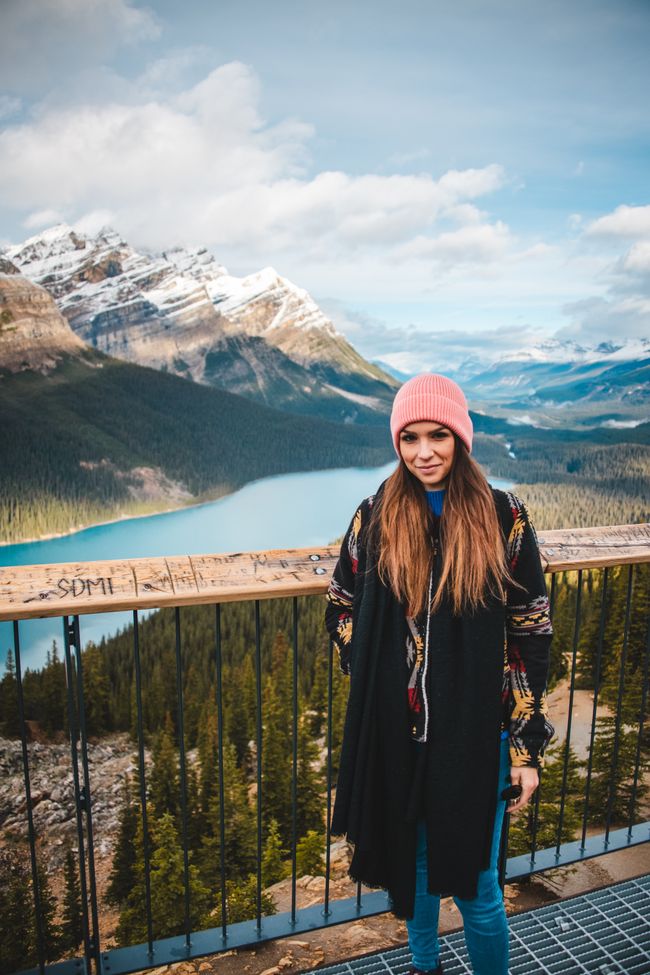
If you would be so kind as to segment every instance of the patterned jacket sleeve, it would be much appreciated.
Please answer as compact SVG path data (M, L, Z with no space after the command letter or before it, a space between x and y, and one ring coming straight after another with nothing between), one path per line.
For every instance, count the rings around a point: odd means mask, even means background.
M510 586L507 599L506 626L507 653L512 707L510 718L510 758L513 766L542 767L544 751L553 734L554 730L548 719L546 691L552 630L546 587L535 530L524 504L513 495L507 494L514 522L507 541L507 551L511 574L518 586Z
M352 618L355 582L358 564L358 544L362 520L362 504L357 509L342 542L338 561L330 583L327 595L327 605L325 617L326 628L337 649L341 671L345 674L350 675L352 632Z

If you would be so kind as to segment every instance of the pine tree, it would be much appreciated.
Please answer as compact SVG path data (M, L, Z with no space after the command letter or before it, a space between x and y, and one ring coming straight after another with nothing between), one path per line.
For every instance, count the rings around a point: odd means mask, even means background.
M79 881L72 851L69 847L66 851L64 870L65 893L64 892L60 947L62 952L74 952L83 941L83 928L82 905Z
M226 701L224 712L224 720L227 738L235 745L238 766L244 767L249 755L249 742L255 737L255 678L251 656L247 653L238 667L229 668L228 681L224 681L224 697Z
M18 738L20 734L16 672L13 650L7 650L5 673L0 681L0 730L3 735L10 738Z
M282 847L278 826L276 820L271 820L262 856L262 886L268 887L285 878L288 874L290 869L286 861L287 852Z
M55 639L48 655L47 665L42 675L42 690L40 696L40 720L44 731L51 733L64 730L66 726L66 688L65 667L59 656L57 643Z
M619 727L616 763L614 770L614 751L616 736L616 720L612 717L602 717L597 720L596 734L594 743L589 806L589 821L594 824L605 824L611 803L611 824L626 824L632 815L632 822L637 818L640 806L648 792L648 787L644 783L644 774L650 767L648 756L641 753L638 781L636 791L633 787L637 748L637 731Z
M152 824L152 831L154 848L150 862L151 909L154 934L156 938L168 937L182 933L184 929L185 898L183 849L173 817L167 812ZM121 913L117 931L118 942L123 945L146 940L146 919L142 906L145 899L144 868L143 858L139 855L136 867L136 882ZM200 879L197 867L190 862L189 871L190 909L190 927L195 931L207 926L211 901L210 892ZM138 848L143 840L140 827Z
M197 828L201 836L208 831L208 818L210 805L214 798L218 796L219 785L218 766L219 759L218 746L218 722L217 707L213 692L210 694L202 709L198 738L198 761L199 759Z
M179 774L177 750L174 743L171 717L168 712L166 716L163 730L159 732L154 744L152 756L152 769L149 778L149 791L153 815L159 819L168 811L176 820L179 814Z
M551 688L568 674L567 655L571 653L573 646L575 613L577 594L577 574L570 572L557 573L553 614L553 628L554 632L550 655L548 682Z
M226 911L228 924L237 923L255 918L257 911L257 880L255 874L250 874L247 878L237 881L232 880L227 883L226 892ZM272 897L267 893L261 892L261 910L262 916L270 916L277 913L277 907ZM218 926L222 924L222 916L221 903L211 914L211 923Z
M345 721L349 689L349 678L343 674L334 661L334 668L332 677L333 681L332 722L332 772L334 776L338 773Z
M325 868L324 856L325 848L324 837L312 829L297 843L296 856L296 866L297 876L309 876L323 875Z
M266 685L265 702L266 706L265 713L262 761L262 804L264 819L267 824L272 818L277 821L283 842L287 843L291 835L291 767L292 751L290 714L282 706L282 695L270 678Z
M16 853L3 850L0 854L0 971L3 975L35 966L38 962L34 925L33 901L30 881L24 859Z
M45 870L39 862L37 868L37 874L39 894L40 914L42 926L44 948L46 961L55 961L59 954L60 928L56 922L57 908L57 903L50 886L49 879Z
M303 836L312 830L319 832L323 830L324 823L323 802L321 794L322 786L322 779L317 769L319 756L318 747L310 736L305 722L301 722L301 726L299 730L297 779L298 785L296 797L296 836Z
M118 905L124 902L133 888L135 881L136 857L136 840L141 819L139 805L133 800L133 789L128 779L124 786L118 829L109 881L105 896L108 903Z
M89 735L101 735L111 729L111 721L109 711L110 690L106 670L104 654L93 643L89 643L83 653L84 707L86 718L86 730Z
M199 783L199 771L194 763L188 760L186 764L186 808L187 838L188 848L194 852L200 849L202 833L201 809Z
M311 713L309 725L312 735L316 738L324 734L326 728L328 699L328 660L326 654L317 654L314 665L314 676L309 701L309 705Z
M211 890L216 891L220 888L222 853L227 877L240 880L256 868L256 837L255 814L248 801L248 788L241 769L237 766L234 746L226 741L223 751L224 771L224 817L225 849L221 851L220 836L220 797L216 794L211 797L208 814L208 833L202 837L202 851L199 860L202 878Z

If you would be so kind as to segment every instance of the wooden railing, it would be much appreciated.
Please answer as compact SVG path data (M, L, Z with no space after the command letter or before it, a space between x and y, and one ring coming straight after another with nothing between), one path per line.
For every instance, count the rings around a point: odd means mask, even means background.
M0 567L0 621L135 609L154 608L316 594L325 592L338 555L337 546L208 555L181 556L10 567ZM595 568L650 561L650 523L601 528L567 529L542 532L539 536L540 551L546 572Z

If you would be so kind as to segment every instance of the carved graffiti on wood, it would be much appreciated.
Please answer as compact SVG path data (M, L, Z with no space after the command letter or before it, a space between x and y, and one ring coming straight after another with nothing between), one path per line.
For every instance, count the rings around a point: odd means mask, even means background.
M219 554L56 565L38 565L0 568L0 620L197 604L324 593L338 556L338 546L317 549L272 550L260 552ZM552 531L539 533L540 552L547 571L596 567L650 561L650 524Z

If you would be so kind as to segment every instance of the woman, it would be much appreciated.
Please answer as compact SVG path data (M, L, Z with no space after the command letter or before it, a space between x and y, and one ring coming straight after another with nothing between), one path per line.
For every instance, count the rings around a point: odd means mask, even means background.
M394 914L406 919L415 973L441 973L437 932L440 895L452 895L463 915L466 941L475 975L507 975L508 925L496 874L499 840L506 802L501 793L512 784L521 788L520 797L509 800L508 811L523 809L537 786L543 753L553 731L548 722L545 690L551 633L548 601L535 533L523 503L511 494L491 489L471 454L473 428L463 391L445 376L424 374L404 383L395 398L389 425L400 464L374 495L360 504L345 535L328 594L327 627L339 651L341 668L351 679L332 829L355 844L350 873L355 880L388 889Z

